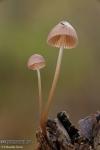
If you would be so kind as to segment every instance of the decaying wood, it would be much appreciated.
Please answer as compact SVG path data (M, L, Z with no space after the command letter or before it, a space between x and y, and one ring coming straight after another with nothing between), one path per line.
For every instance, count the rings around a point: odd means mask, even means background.
M37 134L36 132L37 144L36 150L100 150L100 112L97 113L89 116L83 119L79 120L78 125L79 123L79 129L76 129L76 127L72 125L66 113L65 112L61 112L57 114L57 118L53 120L49 119L48 120L46 126L46 135L43 135L43 133L41 129L38 129Z

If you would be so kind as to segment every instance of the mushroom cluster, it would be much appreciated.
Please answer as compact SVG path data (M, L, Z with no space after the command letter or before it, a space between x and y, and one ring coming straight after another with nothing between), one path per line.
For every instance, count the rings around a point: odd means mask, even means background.
M47 102L43 111L42 110L42 93L41 82L40 69L42 69L46 65L44 57L40 55L36 54L32 55L29 59L27 64L28 68L32 70L36 70L37 72L38 79L39 97L39 102L40 120L40 127L43 133L46 134L46 124L50 107L53 100L53 98L57 83L59 76L61 65L63 53L64 48L65 49L71 49L76 47L78 43L78 39L77 34L75 30L71 24L69 22L65 21L62 21L56 25L50 32L48 35L47 42L50 46L56 47L59 48L59 53L56 66L55 72L51 88L49 94Z

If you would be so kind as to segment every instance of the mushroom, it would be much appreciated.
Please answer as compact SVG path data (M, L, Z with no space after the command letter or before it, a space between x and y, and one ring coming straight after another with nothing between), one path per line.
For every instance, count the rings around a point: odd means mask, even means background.
M64 48L66 49L70 49L76 47L76 46L78 42L78 38L75 30L72 26L71 24L66 21L62 21L56 25L51 31L48 36L47 41L47 43L51 46L55 47L60 48L58 58L55 72L54 77L50 91L47 103L41 118L41 125L43 130L45 130L45 125L46 123L49 110L53 97L55 90L59 75L60 72L61 64L63 53Z
M38 83L39 97L39 109L41 115L42 107L42 93L41 80L40 69L44 68L46 64L45 65L45 61L44 57L38 54L33 54L35 55L30 56L28 60L27 67L31 70L36 70L37 71Z

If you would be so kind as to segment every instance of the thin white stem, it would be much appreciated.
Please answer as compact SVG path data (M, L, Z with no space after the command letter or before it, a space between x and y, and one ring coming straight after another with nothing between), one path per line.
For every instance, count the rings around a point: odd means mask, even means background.
M41 80L40 70L38 68L37 70L38 81L38 85L39 95L39 108L40 114L41 116L42 106L42 93Z
M43 112L41 120L41 125L43 129L45 125L44 125L47 119L48 114L49 110L50 107L52 102L55 90L56 86L59 76L61 65L63 53L63 47L61 47L59 51L59 53L57 63L55 72L54 77L50 91L47 103L44 111Z
M56 69L53 81L51 89L49 95L46 107L46 111L47 109L49 112L49 108L51 104L54 94L57 83L59 76L61 65L63 53L63 48L60 48L59 54L57 62Z

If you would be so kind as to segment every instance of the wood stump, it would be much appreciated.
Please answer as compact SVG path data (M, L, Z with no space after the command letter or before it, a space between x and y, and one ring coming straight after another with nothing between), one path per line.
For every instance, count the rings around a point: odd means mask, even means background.
M64 111L57 113L57 118L53 119L48 119L47 123L46 124L46 135L44 135L41 129L38 129L36 133L37 143L36 150L100 150L100 112L98 112L78 121L79 129L78 129L71 123L69 118L66 112Z

